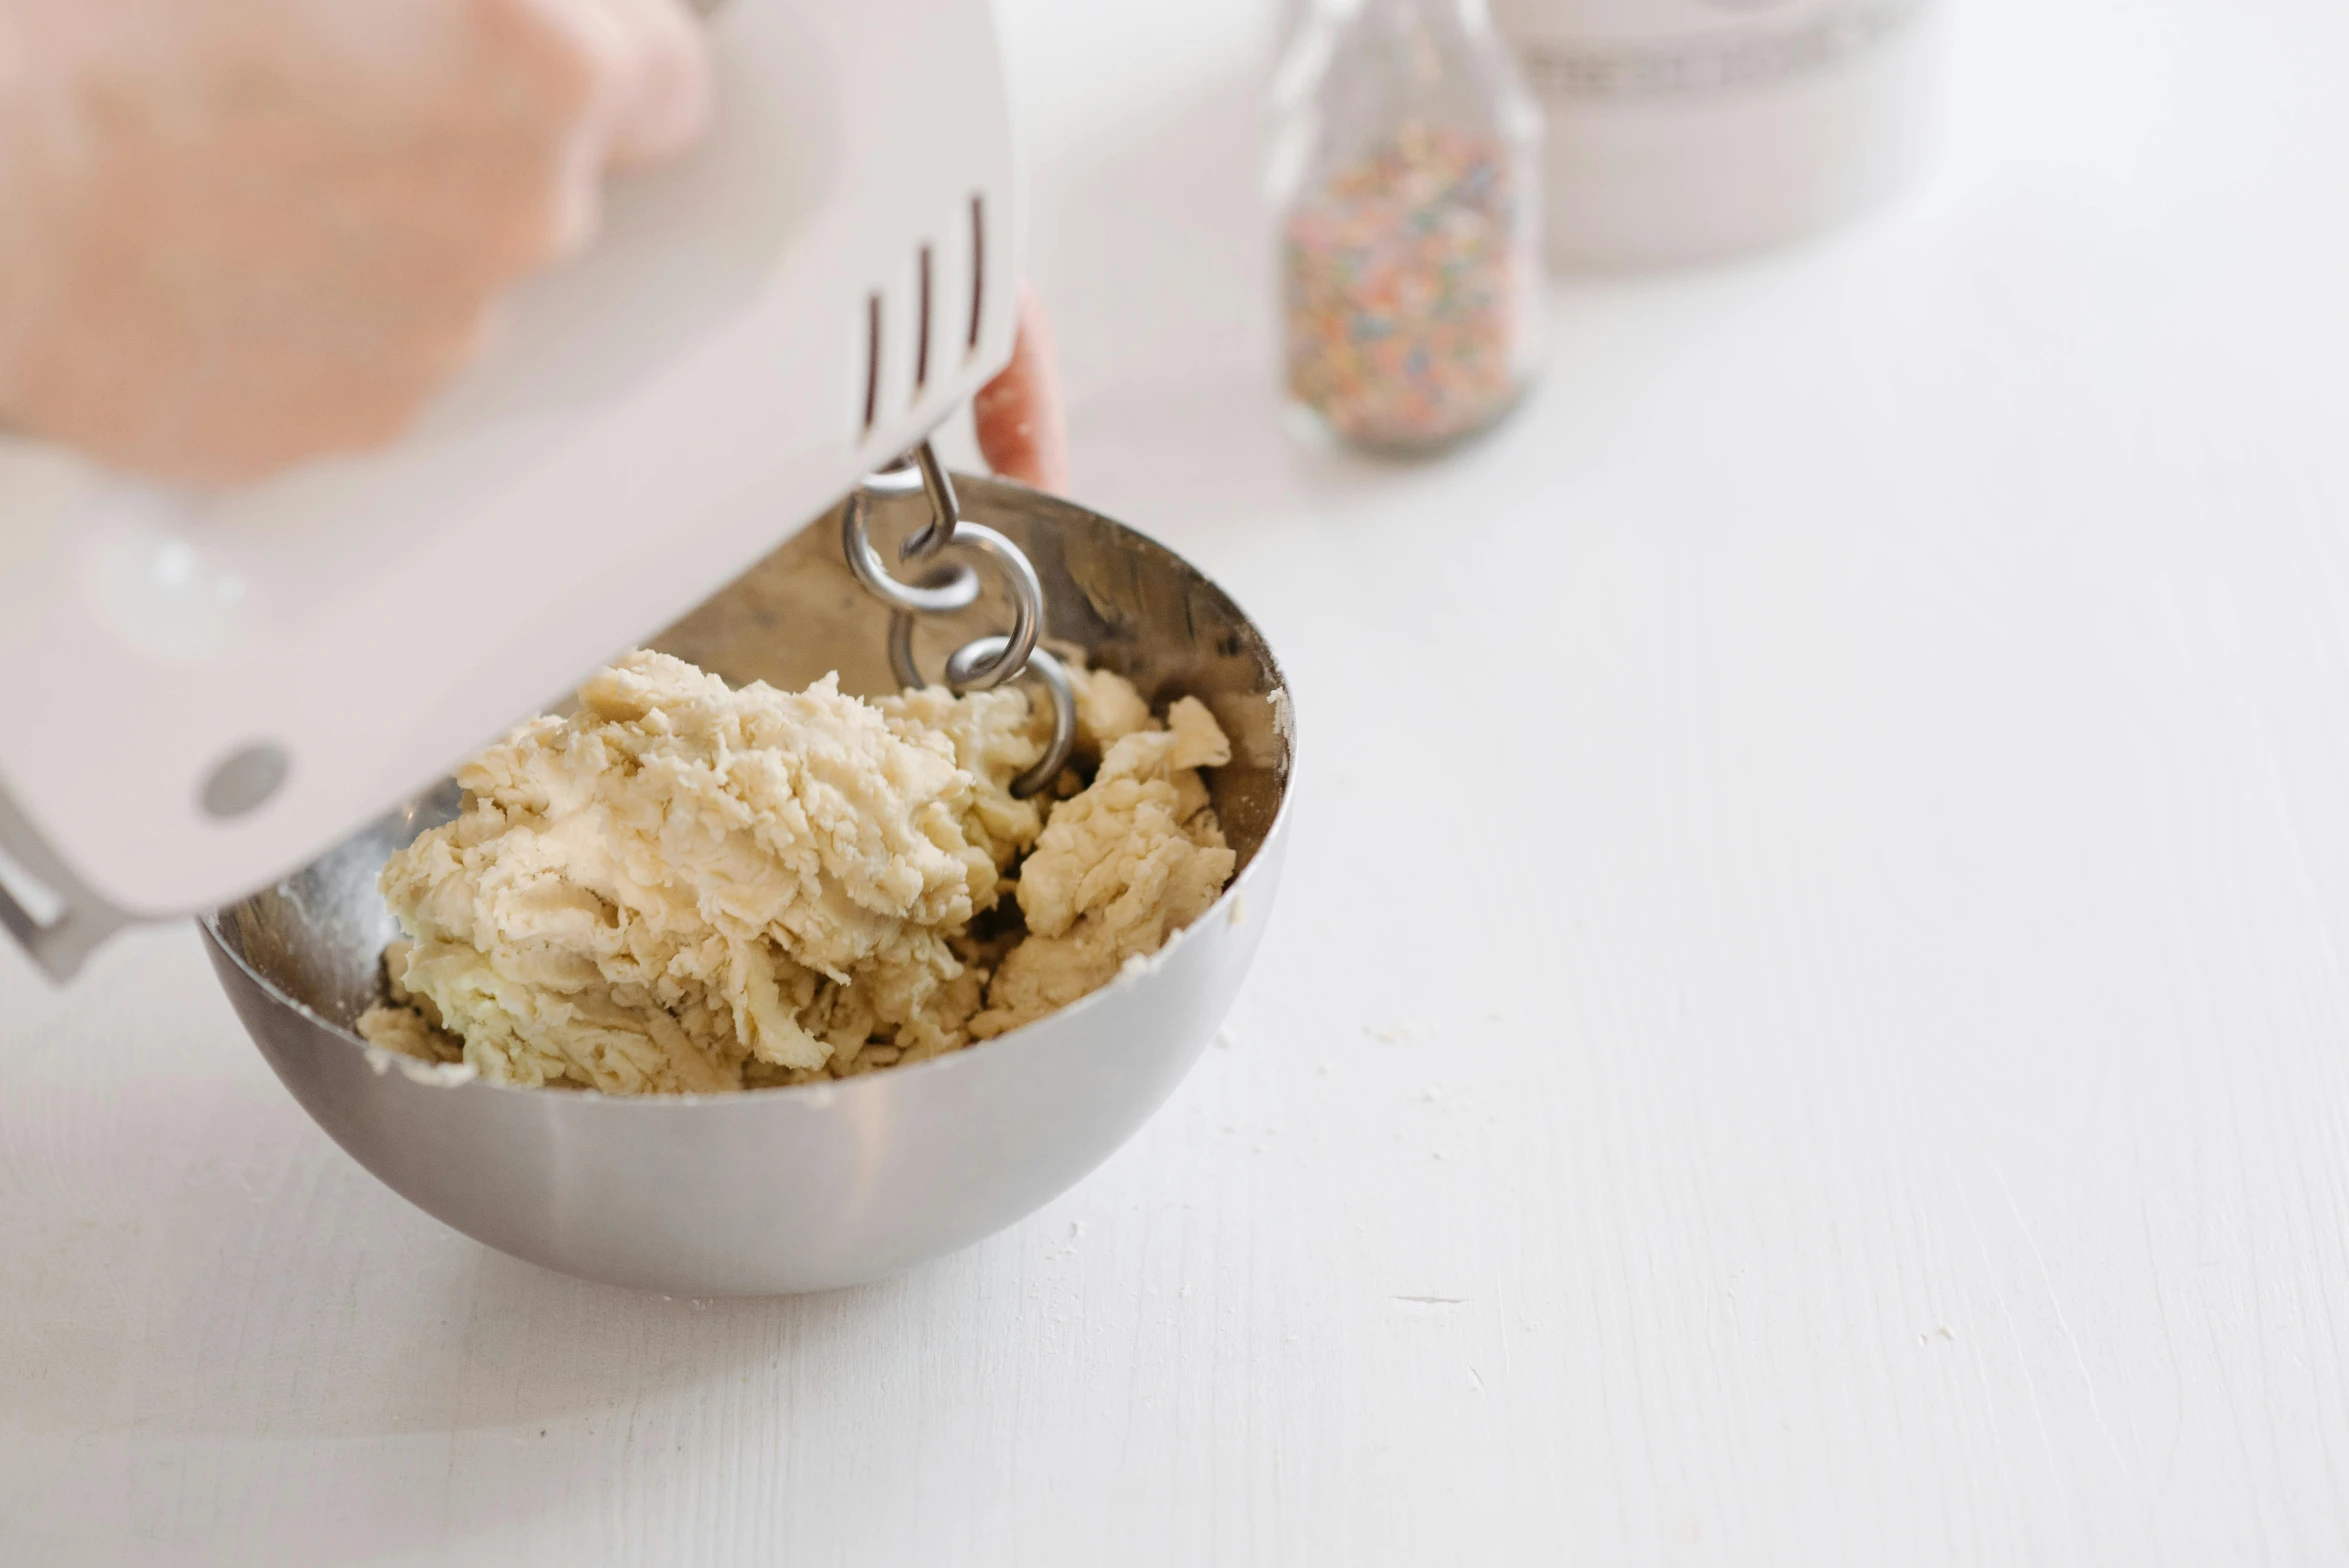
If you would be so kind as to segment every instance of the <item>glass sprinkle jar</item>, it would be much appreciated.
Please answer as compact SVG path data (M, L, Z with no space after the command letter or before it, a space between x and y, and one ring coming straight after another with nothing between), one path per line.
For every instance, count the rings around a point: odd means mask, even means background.
M1278 216L1285 371L1289 401L1330 434L1358 448L1405 454L1440 450L1489 426L1516 404L1537 369L1540 352L1540 112L1477 0L1358 0L1350 9L1324 8L1311 16L1287 55L1277 86L1269 185Z

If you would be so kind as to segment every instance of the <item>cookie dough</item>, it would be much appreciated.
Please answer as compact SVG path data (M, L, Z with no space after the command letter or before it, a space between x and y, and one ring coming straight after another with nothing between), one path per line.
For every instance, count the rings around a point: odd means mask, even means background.
M938 1055L1029 1022L1105 984L1129 958L1150 953L1212 903L1235 869L1196 769L1229 761L1229 745L1203 704L1178 700L1162 727L1130 684L1104 671L1079 676L1079 750L1094 776L1064 775L1049 811L1011 796L1008 783L1041 755L1045 734L1023 693L919 691L870 703L841 693L832 677L796 694L757 684L740 689L668 655L637 651L589 680L573 716L533 718L465 766L460 817L421 836L386 865L381 887L407 938L386 953L391 1001L360 1018L362 1036L401 1055L468 1063L493 1082L631 1093L711 1092L853 1074Z
M972 1021L972 1034L989 1038L1054 1011L1105 985L1127 960L1153 953L1212 904L1233 875L1234 855L1225 844L1197 769L1230 762L1229 742L1203 704L1185 698L1172 706L1167 730L1137 728L1109 745L1092 785L1057 806L1020 872L1016 893L1028 935L1008 951L990 982L987 1008ZM1143 724L1149 712L1135 699Z

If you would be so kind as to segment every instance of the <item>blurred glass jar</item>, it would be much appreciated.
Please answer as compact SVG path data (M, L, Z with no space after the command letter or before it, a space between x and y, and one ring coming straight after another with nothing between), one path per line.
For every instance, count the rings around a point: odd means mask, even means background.
M1919 156L1935 107L1933 0L1493 0L1499 29L1516 49L1550 125L1545 196L1551 260L1565 269L1630 269L1704 261L1764 249L1837 224L1896 190Z
M1304 21L1276 80L1268 187L1278 216L1286 382L1290 400L1343 442L1402 455L1439 450L1494 423L1517 403L1538 368L1541 344L1541 114L1479 0L1326 0Z

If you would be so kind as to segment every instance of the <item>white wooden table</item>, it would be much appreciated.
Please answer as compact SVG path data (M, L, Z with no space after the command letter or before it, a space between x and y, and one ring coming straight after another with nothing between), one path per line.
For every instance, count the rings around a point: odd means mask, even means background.
M1013 16L1040 151L1034 273L1061 324L1085 499L1158 532L1224 580L1273 633L1295 676L1308 760L1287 891L1227 1040L1132 1147L1028 1224L899 1282L819 1299L696 1304L591 1288L483 1251L380 1189L305 1120L242 1038L184 927L133 935L61 994L0 954L0 1563L194 1563L2183 1563L2349 1560L2349 98L2349 18L2327 0L1961 0L1957 124L1935 178L1883 222L1759 266L1560 293L1553 372L1520 419L1454 463L1388 470L1301 454L1277 423L1255 209L1258 15L1237 2L1143 8L1029 0Z

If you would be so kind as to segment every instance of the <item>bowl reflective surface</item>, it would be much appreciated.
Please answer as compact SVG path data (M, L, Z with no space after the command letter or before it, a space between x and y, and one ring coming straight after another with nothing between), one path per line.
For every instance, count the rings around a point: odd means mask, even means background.
M443 1081L362 1046L352 1023L381 993L380 951L398 930L376 891L377 872L391 852L455 812L454 785L429 792L279 884L203 920L215 970L246 1028L298 1101L347 1152L417 1206L490 1247L576 1276L676 1295L763 1294L827 1289L881 1278L979 1240L1025 1216L1078 1181L1136 1131L1181 1081L1230 1007L1254 955L1280 874L1293 753L1287 694L1277 664L1253 625L1219 589L1166 549L1080 506L1001 482L957 476L965 513L1007 534L1030 554L1046 591L1047 634L1132 679L1157 709L1185 694L1206 702L1233 740L1234 762L1209 776L1215 806L1240 868L1220 901L1155 957L1089 998L1030 1026L933 1061L834 1083L697 1098L636 1098ZM857 586L841 558L837 517L823 518L650 644L728 677L797 688L835 669L849 692L888 692L887 612ZM928 671L960 640L1007 625L1008 611L992 585L976 607L923 628L916 646Z

